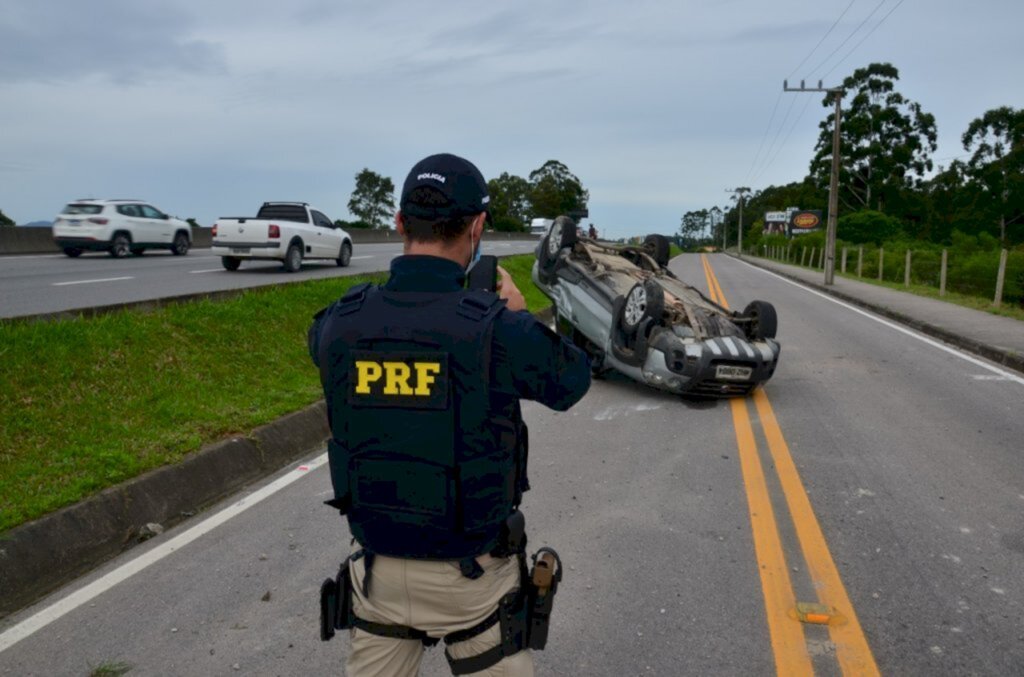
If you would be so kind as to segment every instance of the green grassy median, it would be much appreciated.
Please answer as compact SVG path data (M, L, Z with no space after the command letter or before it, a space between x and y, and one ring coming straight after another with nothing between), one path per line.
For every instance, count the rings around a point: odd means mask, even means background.
M0 533L154 468L175 462L209 442L244 433L322 398L318 376L307 355L306 332L314 312L339 297L355 283L384 280L384 274L318 280L253 290L227 300L190 302L149 311L123 311L86 319L45 322L0 321ZM502 260L535 312L549 303L528 279L534 256L520 255Z

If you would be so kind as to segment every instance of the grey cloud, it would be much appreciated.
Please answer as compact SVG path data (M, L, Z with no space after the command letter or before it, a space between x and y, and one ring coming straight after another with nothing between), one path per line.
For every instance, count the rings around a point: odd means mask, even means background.
M121 84L140 82L152 74L180 72L218 72L224 69L223 53L218 45L188 37L193 23L184 12L167 7L144 7L130 0L97 0L69 3L56 11L45 3L28 0L16 0L0 8L0 82L68 81L99 75Z

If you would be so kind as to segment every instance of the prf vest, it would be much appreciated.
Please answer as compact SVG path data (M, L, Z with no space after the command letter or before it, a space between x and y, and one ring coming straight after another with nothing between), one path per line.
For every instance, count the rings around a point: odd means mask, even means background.
M327 309L320 329L319 362L328 405L332 436L327 448L335 499L326 502L347 515L352 535L370 552L397 557L432 559L463 559L491 551L497 545L503 525L526 491L527 434L516 397L492 393L489 387L493 322L504 304L493 293L460 291L447 293L395 292L361 284Z

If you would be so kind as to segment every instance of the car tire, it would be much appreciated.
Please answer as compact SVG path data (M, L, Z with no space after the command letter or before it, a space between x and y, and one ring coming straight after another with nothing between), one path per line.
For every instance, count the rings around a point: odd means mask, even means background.
M302 265L302 247L298 244L291 244L288 249L283 264L284 269L286 272L293 273L299 271Z
M109 252L112 257L117 258L124 258L131 252L131 241L128 235L124 233L119 233L114 236Z
M135 256L143 256L146 249L142 248L132 248L131 250L131 254Z
M667 267L670 254L670 242L666 236L655 234L651 234L646 237L644 243L644 247L655 261L661 267Z
M664 292L660 284L651 278L642 282L636 283L626 295L619 317L620 325L627 335L634 335L645 319L651 318L653 322L659 321L664 310Z
M578 240L575 222L568 216L559 216L553 223L541 244L539 259L542 269L549 274L553 272L558 260L559 253L564 249L573 246Z
M171 250L173 255L180 256L185 255L188 253L190 246L189 238L185 233L179 232L174 237Z
M71 258L77 258L83 253L83 249L74 247L67 247L63 249L64 254Z
M743 315L750 318L747 335L752 340L774 339L777 331L777 314L773 305L767 301L754 300L745 308Z
M347 267L351 261L352 247L349 242L343 242L341 246L339 258L336 259L337 266L342 267Z
M222 256L222 264L225 269L229 271L235 271L239 269L241 262L240 258L228 256Z

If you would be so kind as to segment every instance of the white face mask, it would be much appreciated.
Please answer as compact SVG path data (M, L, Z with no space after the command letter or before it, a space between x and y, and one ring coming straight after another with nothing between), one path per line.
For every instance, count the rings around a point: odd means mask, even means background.
M474 226L471 225L470 230L470 234L471 244L474 248L469 263L465 269L467 273L470 271L481 258L481 248L479 240L474 244L473 232Z

